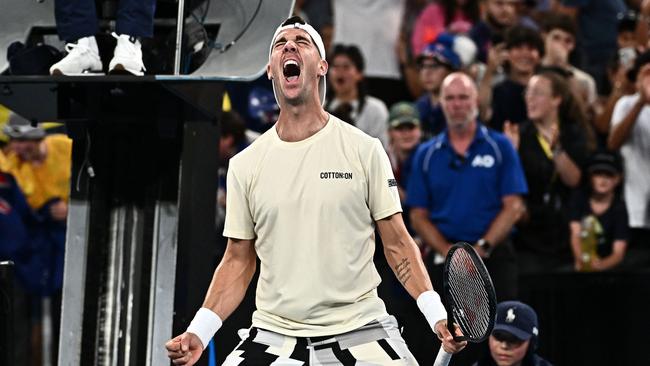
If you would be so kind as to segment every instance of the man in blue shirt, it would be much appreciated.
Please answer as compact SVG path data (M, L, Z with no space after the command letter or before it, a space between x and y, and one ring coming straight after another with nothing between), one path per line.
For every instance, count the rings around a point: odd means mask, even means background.
M428 261L430 272L434 279L442 274L441 264L451 245L458 241L470 242L483 258L494 282L499 301L516 298L517 285L517 268L509 236L514 224L523 212L524 207L521 195L527 193L527 186L518 155L505 136L484 126L477 121L478 110L477 89L473 81L465 74L456 72L446 77L441 87L441 104L447 120L447 129L419 147L416 153L407 190L407 205L411 207L410 215L413 227L425 243L435 251Z

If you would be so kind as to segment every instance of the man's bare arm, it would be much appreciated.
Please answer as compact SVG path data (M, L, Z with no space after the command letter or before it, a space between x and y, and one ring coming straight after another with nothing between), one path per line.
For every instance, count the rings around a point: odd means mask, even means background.
M196 314L186 332L171 339L165 345L168 356L175 365L192 365L196 363L216 331L221 327L223 321L238 307L244 296L256 269L256 254L254 248L254 240L229 239L223 259L215 271L204 301L203 306Z
M523 215L525 208L522 198L518 195L507 195L502 198L503 207L499 213L492 222L487 231L484 235L484 239L488 241L493 245L497 245L503 241L508 236L517 220Z
M425 267L422 261L418 247L406 229L401 214L394 214L387 218L377 221L377 226L381 236L384 247L384 253L388 263L400 282L414 299L417 299L420 294L426 291L432 290L432 285Z
M438 295L432 289L432 285L417 246L406 229L401 214L397 213L376 222L384 245L384 253L390 266L401 283L411 296L417 300L418 306L434 331L442 342L442 346L448 353L457 353L466 346L467 341L456 342L447 328L444 309ZM460 335L458 328L455 332Z
M254 247L254 240L228 239L227 247L223 258L215 271L204 301L203 306L211 310L224 320L237 308L243 299L254 274L256 269L256 255Z
M630 135L642 110L645 105L645 101L640 97L638 101L633 106L624 118L623 121L615 125L612 129L608 138L607 147L611 150L615 151L621 148L622 145L626 142Z

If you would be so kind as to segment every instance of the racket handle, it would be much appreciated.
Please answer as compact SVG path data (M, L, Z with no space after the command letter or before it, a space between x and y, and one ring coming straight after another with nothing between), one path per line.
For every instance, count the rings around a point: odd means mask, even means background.
M434 363L434 366L447 366L449 363L452 357L452 353L447 353L441 346L440 348Z

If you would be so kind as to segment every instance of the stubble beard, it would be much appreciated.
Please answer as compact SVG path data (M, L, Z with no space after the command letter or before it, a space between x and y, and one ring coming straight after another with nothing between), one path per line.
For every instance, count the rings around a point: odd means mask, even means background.
M470 126L472 122L478 118L478 108L474 108L468 115L466 119L460 120L454 120L446 116L448 123L449 128L461 132L467 130Z

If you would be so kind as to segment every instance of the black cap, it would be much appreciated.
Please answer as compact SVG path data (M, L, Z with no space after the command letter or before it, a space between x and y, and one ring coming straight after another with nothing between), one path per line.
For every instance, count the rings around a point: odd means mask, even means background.
M524 341L538 336L538 321L536 312L528 305L518 301L506 301L498 304L495 325L493 329L493 333L499 331L508 333L520 340Z
M621 174L622 170L622 162L619 154L610 152L602 152L598 152L592 155L589 161L588 171L591 175L595 172L607 172L613 174Z

